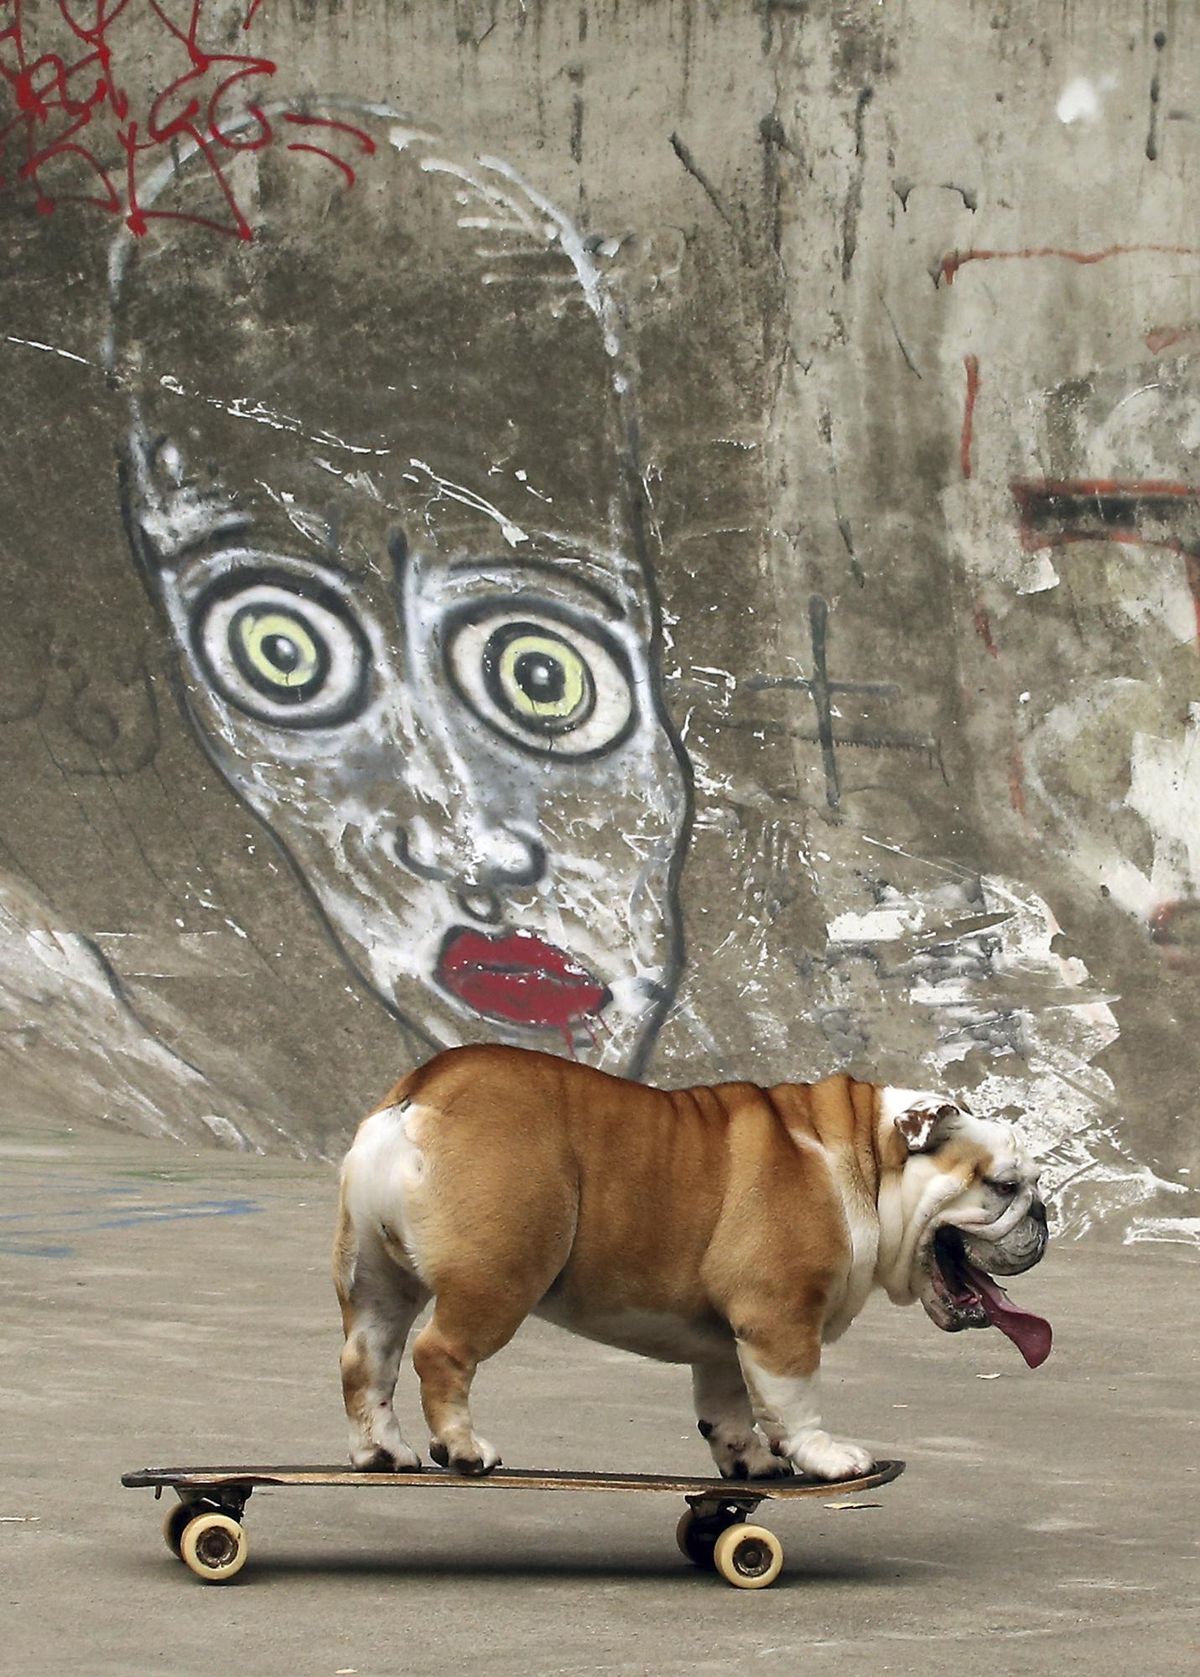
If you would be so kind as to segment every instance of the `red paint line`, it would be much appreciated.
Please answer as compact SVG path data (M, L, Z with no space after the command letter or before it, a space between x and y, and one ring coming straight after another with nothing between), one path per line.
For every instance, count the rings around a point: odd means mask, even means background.
M320 156L332 163L343 173L349 186L353 186L356 179L355 171L345 162L323 148L303 143L298 142L287 144L286 149L290 152L306 152Z
M1198 330L1195 324L1175 327L1161 327L1153 329L1145 334L1144 341L1151 352L1156 354L1184 339L1194 336Z
M376 141L363 130L349 123L326 117L297 112L287 112L283 114L283 122L299 126L328 128L349 135L358 141L366 154L373 155L377 149Z
M966 376L966 391L960 441L960 465L963 478L970 479L972 472L972 454L974 412L980 384L979 362L977 355L969 354L963 357Z
M1044 480L1013 481L1010 486L1019 511L1021 547L1027 552L1085 542L1104 542L1120 545L1134 545L1170 553L1184 560L1187 580L1197 620L1197 646L1200 650L1200 535L1188 540L1143 528L1137 521L1136 509L1130 509L1131 517L1125 522L1092 529L1064 527L1039 529L1031 522L1036 502L1057 494L1079 500L1126 495L1144 501L1161 500L1164 512L1189 502L1200 508L1200 487L1167 480Z
M982 604L978 604L974 611L974 627L976 633L983 643L990 656L998 658L999 650L992 633L989 613Z
M939 270L939 282L944 280L947 286L952 285L960 269L970 263L983 261L1024 260L1050 257L1088 266L1119 255L1142 253L1200 256L1200 246L1148 244L1115 245L1095 251L1081 251L1055 247L1031 247L1009 250L970 250L963 252L954 251L943 258Z
M1019 747L1014 747L1010 754L1008 782L1011 806L1023 822L1027 824L1026 800L1025 796L1023 755Z

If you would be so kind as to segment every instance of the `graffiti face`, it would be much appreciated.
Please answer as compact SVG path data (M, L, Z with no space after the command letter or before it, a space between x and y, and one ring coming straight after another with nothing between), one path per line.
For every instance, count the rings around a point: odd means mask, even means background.
M675 884L689 815L686 764L657 694L657 613L644 554L632 453L629 379L620 362L615 317L599 300L598 275L568 248L573 231L503 178L508 249L463 247L460 229L499 207L464 165L408 156L412 135L395 151L411 197L396 208L427 236L378 253L379 273L396 273L396 293L371 318L357 368L329 366L327 335L299 308L286 323L311 388L271 368L272 404L244 398L282 324L259 314L295 251L252 251L254 305L233 326L221 390L191 380L185 344L151 314L125 307L135 418L126 461L127 501L136 550L173 633L187 714L224 779L279 839L341 949L385 1005L440 1043L494 1037L563 1049L615 1069L638 1070L673 991L680 960ZM511 252L514 223L521 243L520 308L483 283ZM442 283L465 307L420 309L436 270L429 232L441 235ZM326 377L337 422L314 426L293 416L319 402ZM121 273L122 294L137 301L157 279ZM553 528L532 528L525 507L554 516ZM372 235L367 204L357 218L362 239Z

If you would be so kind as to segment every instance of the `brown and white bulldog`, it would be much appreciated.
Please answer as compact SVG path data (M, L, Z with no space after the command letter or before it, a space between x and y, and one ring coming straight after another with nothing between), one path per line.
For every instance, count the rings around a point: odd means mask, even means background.
M873 1459L863 1446L836 1441L820 1424L817 1385L822 1346L840 1336L877 1286L899 1305L919 1300L945 1331L994 1324L1014 1340L1032 1367L1050 1353L1050 1324L1013 1306L991 1277L1025 1271L1043 1256L1048 1228L1034 1168L1008 1123L974 1117L948 1097L856 1081L847 1076L765 1089L743 1082L665 1092L556 1057L510 1047L474 1046L446 1051L399 1082L361 1126L344 1163L333 1270L346 1334L341 1365L352 1464L360 1469L416 1468L420 1458L402 1437L391 1402L412 1322L431 1296L435 1307L412 1352L435 1462L463 1474L488 1472L500 1459L474 1430L467 1399L475 1372L532 1313L594 1340L665 1361L691 1364L697 1418L721 1474L732 1479L800 1472L831 1480L867 1471Z

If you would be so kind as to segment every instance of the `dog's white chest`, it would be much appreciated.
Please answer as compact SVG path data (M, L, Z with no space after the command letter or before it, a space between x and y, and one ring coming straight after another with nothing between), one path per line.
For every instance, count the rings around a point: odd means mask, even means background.
M826 1342L832 1342L841 1336L863 1307L873 1287L879 1248L879 1220L874 1206L869 1204L856 1183L846 1180L841 1185L849 1249L845 1288L841 1299L835 1304L827 1316L823 1336Z

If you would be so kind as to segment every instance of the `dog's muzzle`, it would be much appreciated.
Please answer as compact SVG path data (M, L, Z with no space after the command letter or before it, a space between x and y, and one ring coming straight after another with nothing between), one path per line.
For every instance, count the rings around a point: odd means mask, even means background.
M1021 1273L1033 1267L1044 1254L1048 1238L1045 1207L1035 1196L1024 1211L1017 1205L986 1229L962 1230L948 1224L938 1227L928 1249L928 1281L920 1296L926 1313L943 1331L956 1332L966 1328L996 1326L1017 1345L1029 1366L1037 1367L1049 1354L1053 1337L1049 1322L1014 1304L991 1277Z
M1040 1199L1034 1199L1027 1213L1005 1234L996 1240L989 1240L979 1235L962 1233L962 1246L968 1262L988 1274L1009 1276L1023 1273L1038 1263L1044 1254L1049 1239L1046 1209Z

